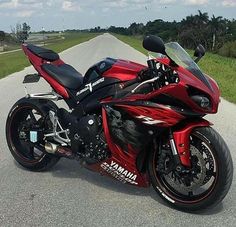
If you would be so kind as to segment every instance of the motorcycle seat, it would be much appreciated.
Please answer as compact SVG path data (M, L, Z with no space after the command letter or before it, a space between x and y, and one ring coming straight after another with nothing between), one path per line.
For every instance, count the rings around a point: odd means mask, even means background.
M59 59L59 55L53 51L48 49L37 46L31 44L27 44L27 46L28 50L29 50L34 54L39 57L45 59L43 60L51 61L49 62L55 61Z
M83 83L83 77L81 73L80 73L75 69L71 66L67 64L63 64L58 66L51 64L46 64L46 63L41 66L43 70L62 85L67 88L75 90L79 88Z

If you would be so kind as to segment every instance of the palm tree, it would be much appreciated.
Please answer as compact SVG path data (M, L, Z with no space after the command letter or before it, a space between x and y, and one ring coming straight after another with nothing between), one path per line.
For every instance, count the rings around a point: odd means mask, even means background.
M209 22L209 18L208 13L204 12L206 13L202 13L199 9L198 11L198 15L195 16L198 24L200 25L200 27L204 26Z
M223 33L226 28L225 22L221 16L216 17L213 15L211 19L209 24L211 33L212 35L212 50L214 50L216 45L217 34L219 37L221 33Z
M191 15L186 17L186 19L181 20L181 24L180 39L186 43L188 48L193 48L200 43L202 43L206 48L207 46L207 25L209 21L208 13L203 13L199 10L197 15Z

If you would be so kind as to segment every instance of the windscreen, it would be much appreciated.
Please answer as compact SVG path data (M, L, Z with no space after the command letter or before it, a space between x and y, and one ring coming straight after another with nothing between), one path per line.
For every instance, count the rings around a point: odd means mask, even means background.
M195 76L203 82L206 86L212 90L212 88L209 82L207 77L202 73L200 68L199 67L184 49L176 42L172 42L165 44L165 50L169 58L171 58L177 65L181 66L189 71Z

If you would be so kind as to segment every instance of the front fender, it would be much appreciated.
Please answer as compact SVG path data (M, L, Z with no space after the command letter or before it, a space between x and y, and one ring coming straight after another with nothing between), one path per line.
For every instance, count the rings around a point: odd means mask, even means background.
M182 165L189 167L191 167L190 154L190 135L194 128L201 127L208 127L213 124L204 119L200 119L198 120L185 123L183 127L176 129L178 130L173 131L173 137L175 141L176 146Z

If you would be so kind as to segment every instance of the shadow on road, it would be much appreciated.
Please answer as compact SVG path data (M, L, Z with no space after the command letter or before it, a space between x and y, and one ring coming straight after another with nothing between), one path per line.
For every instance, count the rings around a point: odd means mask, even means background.
M122 193L134 195L146 196L150 195L150 188L141 188L126 184L124 184L109 177L100 175L99 173L93 172L81 166L79 162L70 160L62 159L56 166L51 169L51 172L54 177L67 178L75 178L83 180L100 187L115 191Z
M149 196L156 201L159 203L163 205L168 206L156 193L152 187L148 188L141 188L126 184L123 184L113 179L106 176L102 176L98 173L93 172L86 169L78 163L80 162L63 159L54 167L50 171L54 177L65 178L75 178L83 180L95 185L99 187L106 188L106 189L130 195L145 196ZM191 212L191 214L200 215L213 215L218 213L223 210L223 206L222 202L213 208L199 212Z

